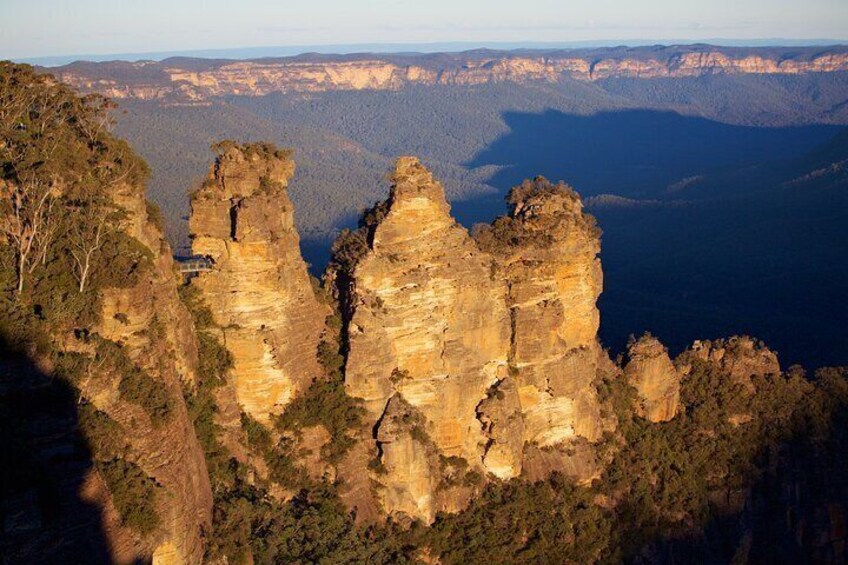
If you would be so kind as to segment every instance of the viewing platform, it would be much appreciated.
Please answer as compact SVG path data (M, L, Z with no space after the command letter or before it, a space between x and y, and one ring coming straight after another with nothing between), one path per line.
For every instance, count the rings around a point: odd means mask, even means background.
M202 256L195 256L185 257L175 256L174 259L177 265L179 272L187 276L196 275L197 273L213 271L214 262L210 258Z

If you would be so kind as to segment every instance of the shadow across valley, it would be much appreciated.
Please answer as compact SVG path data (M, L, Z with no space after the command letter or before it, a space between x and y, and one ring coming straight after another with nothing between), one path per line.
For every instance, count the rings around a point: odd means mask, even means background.
M848 363L848 339L840 328L848 322L843 290L848 286L848 190L830 187L787 188L781 182L807 172L801 164L843 129L830 126L767 128L736 126L664 112L637 110L575 117L551 110L538 114L507 113L504 118L511 130L478 155L468 166L499 165L500 169L489 181L501 194L453 203L453 213L465 226L491 221L506 210L503 199L510 187L536 175L568 182L585 197L606 194L659 201L659 206L590 208L603 230L602 255L605 288L600 300L602 342L614 351L622 351L630 335L651 331L677 353L695 340L747 334L761 338L781 355L782 364L801 363L810 368ZM714 181L678 192L668 191L670 185L695 177ZM691 205L667 206L662 201L692 199Z
M488 180L497 192L451 203L453 217L470 229L475 223L487 223L506 212L505 197L510 187L537 175L568 182L585 197L608 194L652 201L652 206L590 206L604 232L602 250L605 289L600 299L602 342L616 352L625 349L629 335L653 332L676 354L696 340L743 334L757 336L778 352L784 366L798 362L809 368L848 363L848 338L841 329L848 321L844 290L848 283L848 190L816 186L787 187L785 181L806 173L817 148L830 147L822 163L841 158L842 143L836 155L829 141L843 129L824 125L777 128L738 126L662 111L634 110L576 116L550 110L542 113L506 113L503 118L511 130L465 164L470 167L497 165L497 172ZM304 237L300 245L313 274L319 277L328 260L333 237ZM341 220L338 228L355 226L355 218ZM683 201L684 205L666 205L670 201Z
M502 118L510 130L465 165L471 168L489 165L503 167L488 182L504 191L526 179L540 174L552 180L565 180L586 197L606 192L629 197L645 197L663 194L668 186L682 179L727 167L738 168L766 161L775 161L800 155L823 143L835 135L842 128L825 125L773 128L730 125L698 117L690 117L667 111L637 110L606 112L585 116L566 114L552 109L541 113L506 112Z

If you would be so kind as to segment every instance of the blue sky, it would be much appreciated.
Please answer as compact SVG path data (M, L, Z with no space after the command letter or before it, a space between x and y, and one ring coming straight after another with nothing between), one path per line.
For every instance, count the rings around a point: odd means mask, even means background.
M255 46L468 41L473 42L559 42L613 39L741 39L778 38L795 39L848 38L848 0L369 0L134 0L0 0L0 58L18 58L57 55L154 52L200 49L224 49Z

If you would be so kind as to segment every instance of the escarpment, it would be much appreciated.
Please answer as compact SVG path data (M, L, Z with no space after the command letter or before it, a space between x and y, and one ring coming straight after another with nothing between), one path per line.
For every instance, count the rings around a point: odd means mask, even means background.
M340 57L324 56L235 61L216 61L190 60L183 64L176 60L161 62L73 64L58 69L58 78L80 90L100 92L114 98L179 101L183 103L203 103L220 96L263 96L273 92L285 93L369 90L398 90L413 86L470 86L499 83L557 83L569 80L594 81L623 78L654 79L698 77L714 75L794 75L848 71L848 53L841 47L781 50L749 48L738 49L702 45L634 48L610 48L530 53L487 51L435 55L367 54Z
M99 346L88 377L80 381L80 392L91 404L123 429L124 456L157 483L155 507L165 535L159 537L152 549L153 564L200 563L205 551L205 535L211 530L212 500L205 460L183 400L182 389L190 389L197 381L197 343L190 316L177 295L172 254L163 234L150 218L143 192L137 186L125 185L114 193L115 202L128 214L122 229L151 253L152 261L133 286L117 288L103 287L101 320L95 330L110 343L117 344L130 365L122 367L122 379L116 380L114 372L121 362L108 352L113 346ZM137 552L137 540L128 548L130 538L116 529L114 553L119 562ZM150 396L159 397L159 406L151 412ZM151 387L161 387L161 394L150 391ZM141 384L137 379L151 379L150 384ZM146 376L131 377L134 371L139 371Z
M316 351L328 310L317 302L299 247L299 237L294 227L293 206L285 192L295 165L287 153L262 144L250 145L218 144L218 154L207 181L193 194L190 224L193 254L211 259L213 267L210 272L200 273L191 283L199 288L222 333L222 340L234 359L230 380L242 409L261 422L266 422L320 374Z
M4 475L0 505L3 521L0 549L5 561L19 563L114 562L201 563L212 520L212 499L206 464L183 394L198 384L198 344L189 313L179 300L172 254L156 221L156 208L145 201L146 164L107 130L109 104L96 97L82 98L51 77L35 74L29 66L0 62L0 104L6 113L0 132L0 196L0 343L0 436L5 437L4 447L18 454L8 467L20 467L20 472ZM38 258L29 254L37 242Z

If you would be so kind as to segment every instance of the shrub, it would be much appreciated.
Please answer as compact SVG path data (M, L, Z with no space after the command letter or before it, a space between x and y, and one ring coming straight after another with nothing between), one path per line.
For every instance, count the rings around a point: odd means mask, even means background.
M158 427L167 421L172 411L171 403L167 389L163 387L161 383L152 378L146 371L134 367L134 368L123 374L119 386L119 392L124 400L141 406L149 416L153 425Z
M161 521L156 511L156 482L135 464L120 458L105 461L98 462L98 468L109 489L112 500L121 517L122 523L131 528L141 535L145 536L155 531Z
M308 389L289 404L281 415L277 417L275 424L281 431L296 431L301 428L322 425L327 429L331 438L329 444L323 447L322 455L327 462L337 463L354 443L348 432L361 426L365 412L359 401L348 396L345 391L343 382L338 379L321 379L314 381Z

